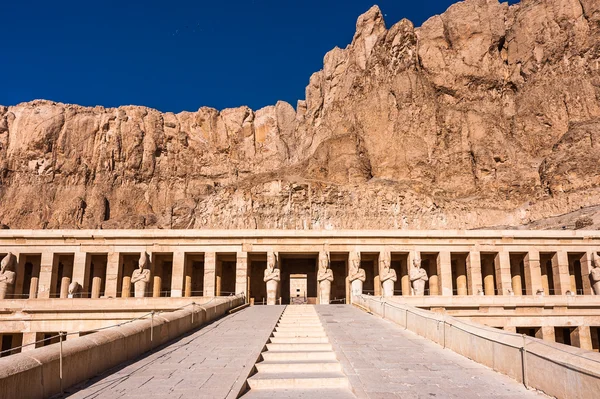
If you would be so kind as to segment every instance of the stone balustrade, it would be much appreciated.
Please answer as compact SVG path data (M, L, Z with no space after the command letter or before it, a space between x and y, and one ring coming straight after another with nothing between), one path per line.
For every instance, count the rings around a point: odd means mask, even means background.
M600 388L600 354L535 338L500 330L447 315L428 311L387 299L362 295L355 298L355 303L364 309L396 323L403 327L458 353L511 377L529 387L540 390L553 397L564 398L596 398Z
M73 339L68 339L61 343L40 348L0 359L0 397L17 399L22 398L33 399L46 398L59 393L63 389L90 378L126 361L131 360L178 337L187 332L223 315L229 310L243 304L245 300L242 295L225 298L215 298L208 304L186 306L182 309L149 317Z

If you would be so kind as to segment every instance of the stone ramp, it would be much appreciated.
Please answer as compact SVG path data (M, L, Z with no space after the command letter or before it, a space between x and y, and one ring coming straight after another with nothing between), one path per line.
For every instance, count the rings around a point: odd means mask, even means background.
M266 349L262 354L262 360L256 364L257 373L247 380L250 389L242 398L247 399L270 398L356 398L349 389L349 383L347 378L344 374L315 310L313 305L287 306L271 337L266 345Z
M463 399L476 398L504 399L515 398L547 398L547 396L528 390L520 383L436 344L378 316L369 314L350 305L317 305L315 308L354 393L359 398L459 398Z
M63 397L74 399L107 399L118 398L171 399L212 398L216 399L235 398L241 390L283 310L285 306L255 306L227 316L201 328L133 362L121 365L90 381L70 388Z

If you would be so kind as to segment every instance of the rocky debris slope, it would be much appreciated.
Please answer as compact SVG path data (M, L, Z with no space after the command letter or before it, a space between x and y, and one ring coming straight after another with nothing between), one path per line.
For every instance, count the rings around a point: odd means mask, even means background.
M512 7L494 0L469 0L452 5L444 14L432 17L417 29L406 19L387 29L376 5L358 19L353 42L345 49L335 48L324 56L324 68L311 76L304 101L299 101L296 109L284 102L255 111L245 107L219 111L204 107L195 112L163 113L144 107L92 108L41 101L0 108L0 223L15 228L235 228L466 229L490 226L557 226L539 221L565 214L578 215L580 207L593 210L600 204L600 2L593 0L524 0ZM578 225L594 229L599 219L593 211ZM576 228L575 220L560 220L564 226Z

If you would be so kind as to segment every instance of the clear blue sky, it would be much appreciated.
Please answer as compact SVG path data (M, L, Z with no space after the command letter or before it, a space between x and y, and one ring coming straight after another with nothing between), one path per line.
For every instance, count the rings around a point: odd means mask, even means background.
M375 0L230 0L197 1L189 0L156 1L152 0L90 1L74 0L4 1L1 8L0 35L3 39L0 54L0 104L9 105L40 98L75 104L114 106L133 104L149 106L164 111L194 111L205 104L219 109L244 105L257 109L283 99L296 107L296 100L304 98L304 90L312 73L321 69L324 54L335 46L344 48L352 39L357 17L374 5ZM409 1L378 0L388 28L402 18L408 18L417 26L431 16L443 12L454 0Z

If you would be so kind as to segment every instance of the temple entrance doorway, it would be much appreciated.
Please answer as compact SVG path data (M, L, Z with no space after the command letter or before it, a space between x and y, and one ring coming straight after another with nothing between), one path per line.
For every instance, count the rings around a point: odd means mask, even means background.
M290 274L290 304L307 304L307 274Z
M305 298L302 303L317 304L317 267L318 254L280 254L280 262L281 274L280 291L282 304L295 304L302 296L304 288L305 294Z

